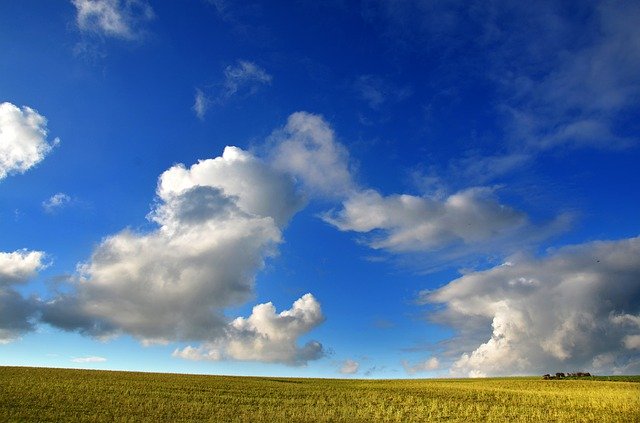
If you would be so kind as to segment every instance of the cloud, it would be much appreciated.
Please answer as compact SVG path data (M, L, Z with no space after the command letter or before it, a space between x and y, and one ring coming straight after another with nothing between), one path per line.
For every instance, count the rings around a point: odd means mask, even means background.
M621 149L638 144L638 139L628 128L636 113L640 88L640 27L636 24L640 16L640 4L630 1L581 2L570 14L559 2L545 1L537 2L535 10L524 4L499 0L469 4L457 1L428 2L417 0L398 2L368 0L363 3L363 17L375 25L400 54L408 50L413 54L427 51L451 59L446 73L434 72L430 77L444 90L464 86L470 76L478 79L480 84L493 84L497 89L496 107L501 117L496 124L507 142L507 160L500 163L488 157L488 163L499 170L504 164L508 169L517 157L525 155L532 159L542 152L554 149L592 148ZM382 99L372 89L369 97L374 104ZM487 70L484 75L477 73L479 66Z
M383 104L390 102L398 102L403 100L410 96L412 92L408 87L399 87L392 84L377 76L371 75L362 75L356 79L354 87L359 96L367 103L370 108L376 110L383 106Z
M223 102L234 96L240 95L245 96L249 96L255 94L261 86L271 84L273 78L262 68L256 64L249 61L239 60L236 64L227 66L224 71L224 79L221 92L218 98L218 102Z
M66 206L71 202L71 197L64 193L57 193L48 199L42 202L42 206L47 213L52 213L57 210Z
M408 361L404 360L402 361L402 365L404 369L409 375L413 375L417 373L426 372L437 370L440 366L440 362L437 357L432 357L430 358L412 365Z
M33 301L26 299L16 291L10 288L0 286L0 344L5 344L19 339L22 334L32 331L35 327L33 321L34 314L37 310L37 306Z
M473 187L464 189L444 197L441 192L431 196L419 196L404 194L384 196L374 189L363 189L355 183L347 148L338 141L332 128L321 116L298 111L290 116L286 126L272 134L267 150L268 160L277 168L295 177L309 196L341 201L343 208L324 213L322 217L328 223L342 231L352 231L365 234L364 242L372 248L396 253L437 252L442 256L440 261L447 262L458 260L463 256L485 250L501 250L515 242L532 243L566 229L570 220L570 215L562 215L548 223L533 224L525 213L499 202L495 193L496 187ZM501 167L511 166L516 159L495 160ZM433 264L439 260L429 260Z
M493 15L485 21L485 28L491 26L493 35L490 45L499 46L493 55L499 82L504 90L503 110L510 123L507 129L512 140L522 148L535 151L563 147L624 148L638 141L619 131L619 123L625 121L625 113L635 107L640 90L640 30L636 24L640 16L640 5L634 2L614 1L584 3L581 14L566 15L555 3L540 4L539 13L533 14L525 7L503 7L495 9ZM577 24L574 17L579 15L586 17ZM500 22L512 22L503 28ZM533 38L530 34L545 34Z
M33 300L25 298L12 288L12 285L24 283L36 276L37 272L47 266L44 262L45 253L38 251L19 250L9 253L0 251L0 345L16 340L24 333L34 330L33 316L37 309L37 304Z
M587 370L596 373L636 373L640 370L635 341L640 331L640 237L615 241L599 241L562 248L543 258L515 257L505 264L483 271L469 273L434 291L425 291L422 295L423 302L439 306L432 316L435 321L453 326L460 336L448 342L449 354L458 355L451 367L452 374L458 376L477 376L523 374L539 374L557 371Z
M152 7L144 0L71 0L77 11L76 20L78 27L81 31L117 38L128 40L134 40L140 38L144 32L141 28L143 23L152 20L155 16Z
M108 360L106 358L97 356L89 356L85 357L76 357L71 359L70 361L76 363L100 363L105 362Z
M354 360L348 359L342 363L338 373L351 375L357 373L359 369L360 365L360 363Z
M339 143L331 126L326 122L322 116L303 112L296 112L289 116L286 126L272 135L269 156L275 167L293 175L301 181L310 194L332 198L348 195L355 187L349 167L349 154L345 146Z
M157 188L157 201L148 218L159 226L149 233L139 233L126 229L103 240L88 262L79 266L79 273L72 285L72 292L55 297L41 306L42 321L67 330L76 330L95 337L106 338L126 333L147 344L181 341L204 341L203 347L217 351L226 359L272 361L300 364L322 356L322 345L313 341L298 349L296 340L323 320L319 304L310 294L295 302L292 309L276 315L271 303L256 306L248 319L239 318L229 322L223 313L226 308L245 303L253 294L255 274L264 266L265 260L277 253L277 246L282 240L282 230L289 220L304 204L304 199L296 192L293 179L271 167L247 152L235 147L226 147L221 157L200 161L189 168L177 164L160 175ZM190 346L180 356L189 357Z
M325 215L324 220L343 231L354 231L362 233L375 233L366 243L371 247L377 249L385 249L396 252L433 251L455 243L471 244L483 242L505 236L527 225L528 220L525 214L497 202L492 188L478 187L461 191L442 200L430 197L421 197L404 194L384 197L374 190L362 191L348 198L343 204L343 209L334 214Z
M196 114L199 119L204 119L206 113L211 103L209 99L203 91L199 89L196 89L194 104L192 108Z
M0 181L12 173L23 173L42 161L55 145L60 141L57 137L50 145L47 141L47 122L46 118L30 107L25 106L20 108L8 102L0 103Z
M233 97L248 97L256 94L262 86L271 84L273 77L262 68L256 64L249 61L239 60L236 64L227 66L224 71L224 78L220 90L216 93L201 89L196 89L194 104L192 108L199 119L203 119L207 111L212 103L223 104Z
M0 252L0 287L25 282L36 275L38 271L46 267L44 262L45 254L40 251L30 251L23 249L12 252Z
M294 302L292 308L276 314L276 310L272 303L268 303L256 305L248 318L239 317L229 323L225 329L225 334L214 341L205 343L198 347L187 346L182 349L175 349L173 356L193 360L229 360L275 362L291 365L304 365L309 361L321 358L324 354L322 345L316 341L310 341L301 347L297 345L299 338L324 321L320 305L312 294L306 294Z

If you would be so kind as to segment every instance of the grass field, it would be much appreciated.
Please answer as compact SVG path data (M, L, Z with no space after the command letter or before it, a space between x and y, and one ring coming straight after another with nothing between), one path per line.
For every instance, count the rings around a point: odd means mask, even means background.
M352 380L233 377L12 367L0 367L0 422L49 421L151 421L155 422L192 421L236 422L359 422L487 421L492 422L518 421L575 422L579 421L640 422L640 377L596 378L585 380L557 380L545 381L540 378L514 378L439 380Z

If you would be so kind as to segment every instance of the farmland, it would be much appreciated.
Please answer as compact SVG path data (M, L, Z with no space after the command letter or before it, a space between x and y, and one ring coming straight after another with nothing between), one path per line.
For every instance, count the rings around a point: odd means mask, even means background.
M129 421L296 422L375 422L464 421L554 421L559 422L592 421L628 422L640 420L640 377L598 377L576 380L543 380L539 378L522 378L399 380L294 379L289 378L210 376L15 367L0 367L0 421Z

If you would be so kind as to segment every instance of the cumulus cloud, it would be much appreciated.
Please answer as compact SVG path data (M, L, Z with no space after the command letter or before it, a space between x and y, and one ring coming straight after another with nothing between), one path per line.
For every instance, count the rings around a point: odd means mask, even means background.
M25 106L20 108L8 102L0 103L0 181L12 173L23 173L42 161L55 145L60 141L57 137L51 144L47 142L47 122L46 118L33 109Z
M326 215L325 220L343 231L354 231L364 233L379 231L367 242L372 248L389 250L398 252L434 250L458 242L469 244L497 238L522 227L527 224L527 218L525 214L497 202L491 188L482 187L468 189L452 195L443 200L434 198L409 195L395 195L384 197L374 190L361 191L347 199L343 204L344 208L334 215Z
M404 369L409 375L413 375L417 373L430 371L437 370L440 366L440 362L437 357L432 357L425 360L411 365L408 361L404 360L402 361L402 365Z
M152 7L144 0L71 0L77 11L76 20L78 27L81 31L93 33L128 40L133 40L139 38L143 32L140 26L145 22L149 21L155 17Z
M354 360L348 359L342 363L342 364L339 370L339 373L344 374L349 374L347 375L355 374L359 371L360 363Z
M460 336L449 343L451 354L459 354L451 368L452 374L462 376L476 376L544 373L564 370L568 371L585 370L597 373L631 373L640 371L636 342L640 327L640 237L616 241L599 241L562 248L543 258L515 257L505 264L488 270L468 273L437 290L424 292L422 296L425 303L438 304L440 309L432 315L436 321L450 325L457 329Z
M37 305L29 299L26 299L16 291L10 288L0 286L0 344L5 344L19 339L22 334L34 330L34 324L32 320L35 312L37 311Z
M339 198L348 194L354 190L355 186L349 166L349 155L346 147L337 141L334 131L322 116L303 112L296 112L289 116L286 126L272 135L272 143L270 153L271 160L275 167L293 175L301 181L309 193L330 198Z
M323 117L305 112L297 112L290 116L284 128L272 134L267 153L270 162L277 168L294 176L301 183L307 195L340 201L343 208L324 213L322 217L328 223L343 231L351 231L366 234L364 242L374 249L382 249L393 253L438 252L442 255L442 261L456 260L465 255L485 248L498 249L517 240L529 243L549 236L564 229L570 220L570 215L563 215L552 221L541 225L533 224L526 214L500 202L496 195L496 187L470 187L444 197L441 193L430 196L419 196L404 194L384 196L375 190L362 188L355 183L347 148L338 141L333 130Z
M89 356L85 357L76 357L71 359L70 361L76 363L97 363L106 362L107 360L106 358L98 356Z
M71 197L64 193L56 193L48 199L42 202L42 206L47 213L52 213L57 210L66 206L71 202Z
M10 253L0 251L0 344L8 343L17 339L24 333L34 329L33 316L37 309L37 304L33 300L25 298L12 288L12 285L24 283L35 276L39 270L43 269L46 265L43 252L37 251L18 250Z
M294 302L292 308L276 314L276 310L272 303L268 303L256 305L248 318L238 317L227 325L224 335L211 342L207 342L198 347L188 346L174 351L173 356L193 360L230 360L276 362L291 365L305 365L308 361L320 358L324 355L323 346L318 341L310 341L300 347L297 343L299 338L324 321L320 305L311 294L306 294Z
M23 249L12 252L0 252L0 287L25 282L36 275L38 271L47 266L44 262L45 254L40 251L30 251Z
M88 262L81 265L71 293L59 295L42 306L42 320L55 326L103 338L127 333L147 344L180 341L206 341L203 347L216 351L225 359L275 361L297 364L320 357L323 347L313 341L298 349L296 339L322 321L319 303L309 294L295 302L292 309L276 315L271 303L254 307L254 313L247 319L239 318L230 322L224 315L225 308L244 303L252 296L255 276L267 258L276 254L282 230L294 213L302 207L304 200L295 190L293 179L269 166L249 153L235 147L226 147L222 156L200 161L189 168L177 164L160 175L157 190L157 202L149 217L159 228L148 233L137 233L128 229L103 239ZM186 349L180 357L189 357L190 349Z

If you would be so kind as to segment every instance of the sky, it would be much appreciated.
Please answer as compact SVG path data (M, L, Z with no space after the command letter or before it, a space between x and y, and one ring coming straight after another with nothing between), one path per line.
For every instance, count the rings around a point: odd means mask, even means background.
M640 62L640 4L634 1L516 2L503 1L380 1L94 0L0 2L0 365L68 367L210 374L364 378L476 377L586 371L596 374L640 374Z

